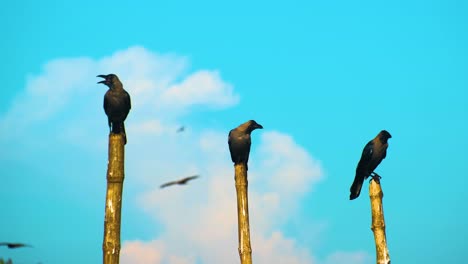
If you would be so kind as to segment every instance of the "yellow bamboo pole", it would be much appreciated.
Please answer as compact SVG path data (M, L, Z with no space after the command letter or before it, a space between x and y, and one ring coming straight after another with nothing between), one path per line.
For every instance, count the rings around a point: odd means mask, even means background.
M374 177L374 179L370 181L369 190L370 199L371 203L372 223L371 229L374 234L375 243L376 247L376 264L390 264L390 258L386 240L385 225L382 200L383 194L380 183L379 177Z
M117 134L111 133L109 136L109 145L107 179L107 187L105 213L103 248L103 264L119 264L120 244L121 207L124 176L124 138L122 134Z
M241 264L252 264L250 236L249 218L248 201L248 189L247 170L245 164L234 164L235 172L235 183L237 198L238 224L239 253L240 257Z

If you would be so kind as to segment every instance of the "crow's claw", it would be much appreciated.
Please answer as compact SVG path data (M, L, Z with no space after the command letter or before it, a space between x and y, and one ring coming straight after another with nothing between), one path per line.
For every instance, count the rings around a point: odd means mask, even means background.
M369 181L374 180L377 182L380 182L380 180L382 177L376 173L374 172L372 172L370 176L371 176L371 180Z

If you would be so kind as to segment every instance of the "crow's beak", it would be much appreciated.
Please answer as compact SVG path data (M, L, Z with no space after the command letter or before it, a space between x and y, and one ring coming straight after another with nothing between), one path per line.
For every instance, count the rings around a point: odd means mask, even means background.
M256 129L263 129L263 126L257 123L255 126Z
M104 78L104 80L98 82L98 84L101 83L106 84L107 79L107 75L97 75L97 77Z

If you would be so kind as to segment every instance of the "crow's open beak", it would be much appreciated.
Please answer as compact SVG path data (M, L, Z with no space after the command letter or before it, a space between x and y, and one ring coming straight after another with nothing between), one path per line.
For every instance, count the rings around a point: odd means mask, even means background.
M97 75L97 77L104 78L104 80L98 82L98 84L101 83L106 84L107 79L107 75Z

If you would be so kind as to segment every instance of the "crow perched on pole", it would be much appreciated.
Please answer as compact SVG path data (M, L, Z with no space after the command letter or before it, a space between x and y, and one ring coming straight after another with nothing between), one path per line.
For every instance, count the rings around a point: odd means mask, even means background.
M234 164L234 174L237 202L238 230L239 247L238 248L241 264L252 264L252 251L250 239L250 228L248 202L248 181L247 179L248 163L251 145L251 134L253 130L264 128L254 120L250 120L231 130L228 137L228 143L232 161Z
M381 177L373 171L376 169L376 168L386 156L386 151L388 147L388 139L392 137L386 130L382 130L376 137L367 143L363 150L361 158L357 166L355 178L352 185L350 189L350 200L356 199L360 194L361 189L364 181L366 179L370 176L375 177Z
M228 137L228 143L232 161L235 164L239 164L244 163L246 166L247 171L248 169L248 162L251 144L251 132L256 129L263 129L263 126L259 124L254 120L250 120L240 125L236 128L231 130Z
M114 74L110 74L106 75L99 75L97 76L105 79L97 83L102 83L109 87L109 90L105 93L103 106L106 114L108 118L108 122L109 128L111 132L116 134L123 133L124 137L124 143L126 144L127 141L126 136L124 122L131 108L131 101L130 96L127 91L123 90L123 86L118 77Z

